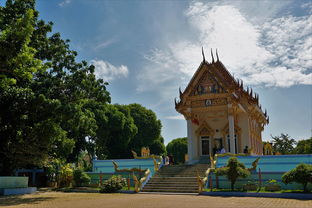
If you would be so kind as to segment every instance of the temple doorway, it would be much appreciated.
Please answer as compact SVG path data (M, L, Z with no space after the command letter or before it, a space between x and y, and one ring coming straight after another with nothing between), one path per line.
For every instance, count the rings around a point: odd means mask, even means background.
M201 139L200 143L201 151L201 156L206 156L210 154L210 140L209 136L202 136Z

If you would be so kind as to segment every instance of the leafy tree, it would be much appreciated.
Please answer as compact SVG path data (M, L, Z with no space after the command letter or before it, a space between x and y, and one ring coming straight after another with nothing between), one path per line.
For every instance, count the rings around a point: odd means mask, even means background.
M187 154L187 138L185 137L181 138L177 138L168 143L166 147L167 150L167 154L172 154L174 159L174 162L177 163L184 163L185 161L185 154Z
M296 141L289 136L288 134L283 134L283 133L279 136L271 136L272 138L273 148L274 152L278 152L282 154L290 154L292 153L294 149L294 145L296 144Z
M150 147L151 151L154 152L165 150L163 149L158 147L162 145L156 144L162 141L160 133L161 133L161 121L157 119L156 114L151 110L147 109L141 105L139 104L130 104L128 106L130 110L130 114L133 119L135 124L137 127L138 131L136 135L132 138L129 144L129 147L133 150L137 152L140 152L142 147ZM165 152L158 152L160 154ZM157 146L158 150L155 150Z
M153 142L149 147L151 154L160 155L166 155L166 148L164 144L164 139L161 135L161 137Z
M226 166L221 168L217 168L215 171L215 174L219 176L225 175L227 178L231 183L231 189L233 192L235 183L238 178L245 178L249 176L250 175L250 171L247 169L246 169L244 164L239 162L236 157L230 157Z
M130 151L128 147L129 143L133 138L137 132L137 128L134 123L132 118L130 115L130 111L127 106L115 105L107 105L107 109L103 108L101 113L95 115L102 117L96 119L101 122L99 126L95 140L96 146L96 153L99 159L114 158L124 158L129 157Z
M310 139L302 140L298 141L297 145L293 151L294 154L312 154L312 136Z
M84 61L78 64L75 60L77 53L69 49L69 40L63 41L58 33L48 36L48 33L52 31L52 22L46 23L42 20L38 20L39 13L34 8L35 0L8 0L5 6L0 8L0 105L1 109L0 116L0 175L10 175L16 167L41 166L47 158L64 158L70 161L76 161L79 154L82 150L89 149L92 143L85 139L94 137L98 128L94 113L89 107L90 103L105 104L110 102L110 97L106 89L107 83L100 79L96 79L94 73L94 66L90 66Z
M73 174L73 179L75 183L75 185L79 187L80 186L86 185L90 183L91 179L90 179L89 175L86 174L82 169L78 168L76 169L74 169Z
M302 164L297 165L296 168L293 169L283 174L282 179L283 183L288 184L294 182L299 183L303 185L303 189L306 193L308 191L307 187L308 183L312 183L312 165L306 164L300 163Z

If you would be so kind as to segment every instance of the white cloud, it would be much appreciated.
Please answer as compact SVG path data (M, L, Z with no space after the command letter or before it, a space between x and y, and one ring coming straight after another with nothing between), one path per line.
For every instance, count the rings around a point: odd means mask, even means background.
M60 7L63 7L71 3L71 0L65 0L61 2L58 4Z
M165 117L165 119L174 120L185 120L184 116L182 115L179 115L175 116L169 116Z
M192 2L185 13L189 21L189 26L195 30L197 35L190 39L182 40L179 38L167 40L167 48L160 48L152 50L150 54L145 57L147 61L138 78L139 82L138 91L158 91L163 99L167 99L173 95L177 95L177 89L180 85L185 87L196 70L202 59L201 54L201 45L206 49L206 61L210 53L209 48L218 48L220 58L229 71L249 85L258 85L270 87L287 87L300 84L312 84L312 15L298 17L290 16L274 17L268 17L275 11L282 7L278 1L279 6L271 6L275 9L268 12L265 21L252 21L242 13L237 5L226 3L210 3ZM274 4L274 2L267 2L264 8L268 8L268 3Z
M103 60L92 60L89 62L95 66L95 74L97 78L101 78L105 81L111 81L117 78L127 77L129 72L127 66L123 65L117 66L115 66L108 62Z
M98 43L93 49L96 50L105 48L116 42L115 38L111 38L111 39L106 40Z

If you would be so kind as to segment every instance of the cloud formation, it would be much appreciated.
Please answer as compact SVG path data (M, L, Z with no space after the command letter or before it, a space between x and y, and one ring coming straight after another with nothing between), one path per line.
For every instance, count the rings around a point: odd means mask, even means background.
M178 38L167 41L167 48L161 48L153 49L149 55L145 56L147 63L138 77L139 82L138 91L145 91L157 89L163 98L169 95L176 95L178 86L185 87L199 65L202 59L201 54L201 45L206 49L206 59L209 59L208 54L210 48L218 48L220 58L229 71L237 77L243 79L246 84L255 86L259 85L269 87L288 87L300 84L312 84L312 30L312 17L311 13L305 16L297 17L289 15L276 18L269 17L264 21L252 21L243 14L237 6L226 3L220 4L212 3L192 2L185 13L189 23L189 27L196 31L197 36L190 39L186 39L182 40Z
M95 74L97 78L101 78L102 79L105 81L111 81L117 78L127 77L129 72L127 66L123 65L117 66L115 66L108 62L103 60L91 60L90 63L95 66Z
M169 116L165 117L165 119L174 120L185 120L184 116L182 115L179 115L175 116Z
M61 1L58 5L61 7L63 7L71 3L71 0L63 0L65 1Z

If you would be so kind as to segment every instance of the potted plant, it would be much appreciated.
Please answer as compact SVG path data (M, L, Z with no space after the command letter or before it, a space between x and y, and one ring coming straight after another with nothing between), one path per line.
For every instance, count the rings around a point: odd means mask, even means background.
M271 192L275 191L279 191L281 190L281 186L277 181L272 179L272 180L267 181L267 182L265 186L265 191L271 191Z
M246 191L256 191L258 188L258 184L256 182L252 181L248 181L246 185L245 183L243 186L243 190Z

